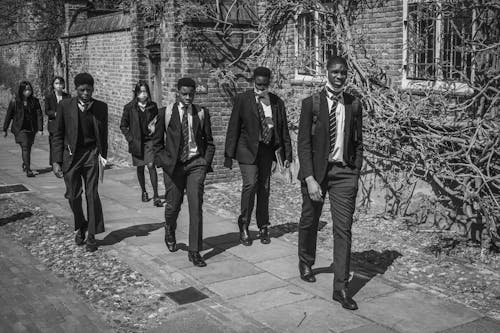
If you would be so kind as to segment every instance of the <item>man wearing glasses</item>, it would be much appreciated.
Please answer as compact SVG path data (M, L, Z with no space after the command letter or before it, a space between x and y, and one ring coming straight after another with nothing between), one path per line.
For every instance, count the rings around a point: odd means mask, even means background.
M260 241L264 244L270 244L269 225L269 204L270 182L272 163L276 158L276 154L282 160L285 167L289 167L292 160L292 149L284 102L276 95L268 91L272 71L264 67L259 67L254 70L253 80L254 88L235 96L232 112L228 125L225 146L225 167L232 168L232 159L238 160L243 182L241 201L241 211L238 221L241 243L246 246L253 244L248 230L256 197L257 198L256 217Z

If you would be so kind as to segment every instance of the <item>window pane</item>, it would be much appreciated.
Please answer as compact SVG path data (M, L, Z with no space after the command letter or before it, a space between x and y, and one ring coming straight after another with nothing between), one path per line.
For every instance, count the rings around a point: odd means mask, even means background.
M472 36L472 8L466 6L465 2L450 6L443 7L443 45L441 57L442 69L444 79L460 79L471 78L472 68L472 52L469 44Z
M298 60L299 64L298 73L300 74L309 75L314 74L316 59L315 53L316 48L316 44L314 23L313 14L311 13L304 13L299 16L298 21Z
M407 78L412 79L435 79L436 75L435 55L436 53L436 29L437 7L436 3L413 3L408 5L408 20L407 25L408 29L407 42L408 55L407 63L408 67L407 72Z

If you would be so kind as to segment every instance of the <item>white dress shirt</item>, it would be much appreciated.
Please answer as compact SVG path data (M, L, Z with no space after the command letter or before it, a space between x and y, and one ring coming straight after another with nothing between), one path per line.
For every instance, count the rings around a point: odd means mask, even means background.
M344 164L346 162L343 160L344 142L345 113L345 107L343 97L343 93L341 93L341 97L338 102L337 106L334 112L336 112L336 124L337 128L336 141L333 151L330 151L328 158L328 162L340 162ZM331 99L332 93L329 92L328 89L325 89L327 96L328 108L329 112L333 112L332 110L333 102ZM329 82L325 85L331 89L334 89Z
M192 105L187 106L187 112L189 132L189 148L188 159L189 159L195 156L199 155L198 147L197 146L194 138L193 123L192 109ZM182 124L182 120L184 112L184 104L181 102L178 103L178 109L180 118L181 126Z

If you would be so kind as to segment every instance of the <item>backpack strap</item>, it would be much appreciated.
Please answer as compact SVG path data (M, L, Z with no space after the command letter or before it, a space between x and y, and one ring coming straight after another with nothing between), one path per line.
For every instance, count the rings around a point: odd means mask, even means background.
M197 114L200 121L200 126L202 130L204 126L204 120L205 108L201 106L194 104L193 105L194 109L199 111L197 113Z
M165 131L167 130L172 116L173 106L174 108L175 103L170 103L167 107L165 111ZM204 107L200 107L197 105L193 104L193 107L199 112L197 112L200 123L201 128L203 129L204 123L204 117L205 109Z
M317 123L319 118L320 104L320 94L319 92L312 94L312 115L313 117L312 122L311 135L315 135Z

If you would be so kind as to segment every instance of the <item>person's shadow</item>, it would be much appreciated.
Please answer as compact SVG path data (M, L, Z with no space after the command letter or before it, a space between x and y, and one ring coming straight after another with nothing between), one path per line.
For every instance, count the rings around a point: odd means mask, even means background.
M240 245L239 236L239 231L228 233L207 238L204 239L204 243L208 244L211 250L202 256L206 260L218 255L233 247ZM294 222L269 227L270 237L273 238L279 238L286 234L296 232L298 231L298 223ZM257 231L250 231L250 235L253 241L254 242L259 240ZM318 230L322 230L327 225L327 221L320 221L319 224ZM182 244L178 244L179 249L183 249ZM238 227L236 224L236 230Z
M163 227L165 223L151 223L149 224L144 224L136 225L121 229L110 232L105 238L101 240L97 240L98 246L106 246L113 245L120 242L126 238L133 237L139 237L148 236L152 232Z
M369 251L357 252L353 252L351 255L351 261L350 270L354 273L349 283L349 292L351 296L355 295L373 278L377 275L383 275L396 259L402 256L402 254L393 250L384 250L382 253L374 250L367 250ZM330 273L334 273L334 267L335 263L333 262L330 266L325 267L313 268L313 274Z
M33 216L33 213L32 213L28 211L25 212L21 212L7 217L1 218L0 219L0 226L4 226L11 223Z

